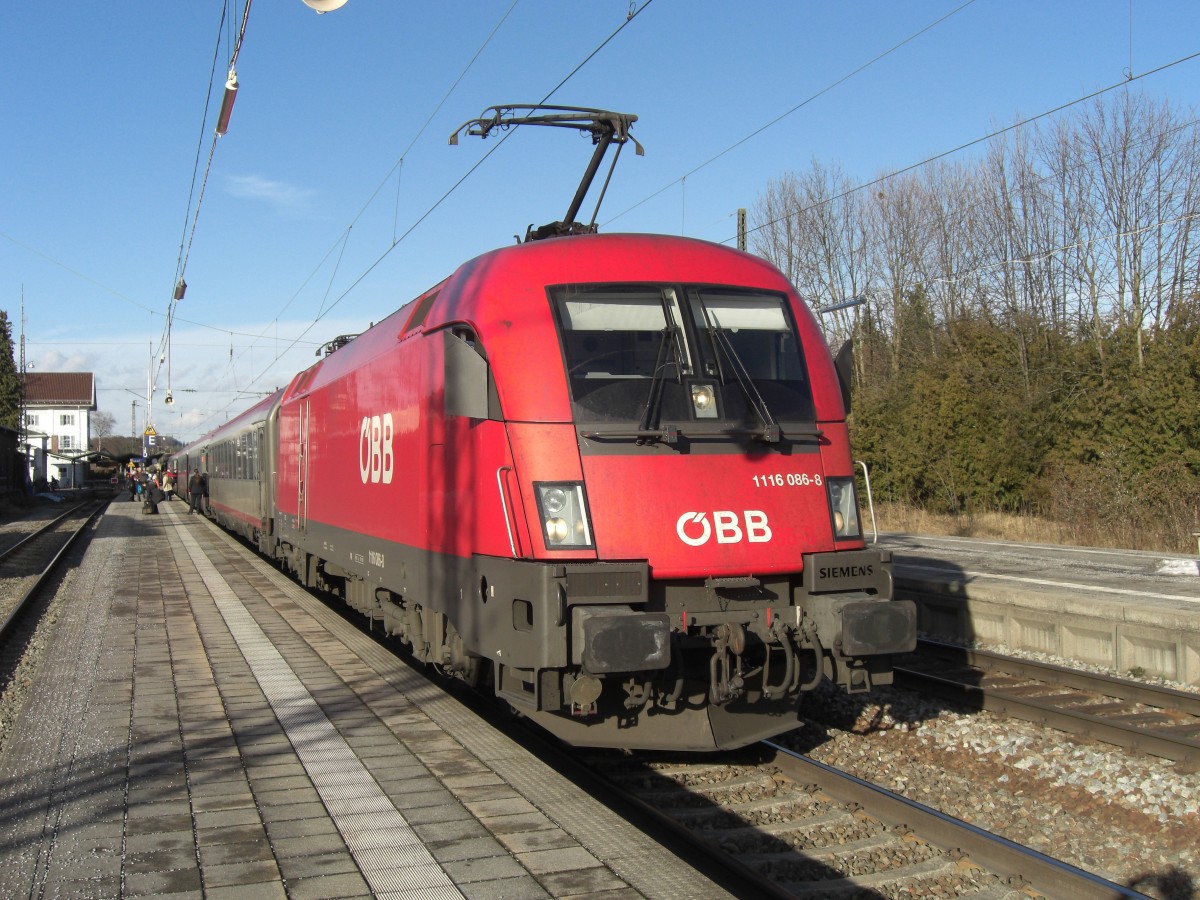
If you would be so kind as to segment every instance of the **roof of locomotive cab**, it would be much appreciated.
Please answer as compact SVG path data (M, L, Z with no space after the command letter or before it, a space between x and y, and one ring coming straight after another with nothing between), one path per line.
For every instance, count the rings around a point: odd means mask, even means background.
M555 322L547 298L546 287L578 283L644 283L734 286L798 295L786 277L769 261L744 251L692 238L649 234L603 234L554 238L491 250L465 263L441 285L439 296L423 324L428 328L463 320L475 328L494 367L501 404L507 418L529 421L566 421L572 418ZM813 353L813 348L828 349L813 311L802 301L795 303L797 324L808 359L819 421L845 418L837 376L827 352ZM548 348L555 377L533 364L538 348ZM512 391L513 378L520 378L520 390Z
M490 279L523 278L545 285L613 281L663 283L727 284L790 291L794 290L783 274L771 263L759 256L700 239L657 234L618 233L614 234L580 235L546 239L488 251L461 265L445 283L445 287L453 291L464 279L481 276Z

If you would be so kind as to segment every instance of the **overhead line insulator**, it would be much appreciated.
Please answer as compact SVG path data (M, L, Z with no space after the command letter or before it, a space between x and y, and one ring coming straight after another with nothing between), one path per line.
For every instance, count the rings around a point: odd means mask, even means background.
M239 86L237 80L236 72L230 68L229 76L225 86L225 91L215 131L217 136L222 136L227 133L229 122Z

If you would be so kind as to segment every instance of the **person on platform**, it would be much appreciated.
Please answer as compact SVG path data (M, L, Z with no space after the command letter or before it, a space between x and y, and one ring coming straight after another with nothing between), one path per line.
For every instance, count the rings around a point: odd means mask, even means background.
M163 497L163 493L157 482L154 478L149 478L146 483L145 488L145 493L144 512L148 514L159 514L158 507L158 503L162 501Z
M198 469L194 469L188 481L188 490L190 501L189 514L197 512L203 512L202 505L204 486Z

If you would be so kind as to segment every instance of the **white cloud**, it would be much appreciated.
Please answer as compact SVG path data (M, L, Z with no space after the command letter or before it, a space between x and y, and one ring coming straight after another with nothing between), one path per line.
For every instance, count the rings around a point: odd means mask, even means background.
M45 343L31 346L30 361L35 372L90 371L96 374L98 408L115 416L117 434L140 433L144 425L148 380L152 367L156 375L153 387L153 423L159 433L187 441L199 436L254 404L263 395L288 384L294 374L318 361L314 354L318 340L364 328L364 321L329 319L313 330L307 322L240 323L236 335L207 328L176 327L173 337L169 377L158 355L151 356L151 346L157 352L161 335L131 333L96 334L86 348L68 350ZM164 402L169 382L173 397L172 405ZM319 332L318 338L303 333L307 330ZM296 341L290 336L305 335Z
M55 350L51 350L36 356L32 353L27 354L29 361L28 366L32 371L59 372L82 372L91 371L95 365L99 354L79 351L67 354Z
M316 196L316 191L254 175L228 176L225 180L227 193L234 197L267 203L282 211L295 212L305 209L312 198Z

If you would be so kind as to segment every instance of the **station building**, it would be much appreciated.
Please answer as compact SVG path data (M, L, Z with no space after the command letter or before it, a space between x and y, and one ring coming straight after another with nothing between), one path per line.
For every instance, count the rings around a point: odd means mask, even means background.
M23 395L24 424L21 451L28 460L30 482L36 487L57 478L60 488L82 487L86 482L88 470L87 459L90 446L90 414L97 410L94 374L89 372L28 372L24 374Z

